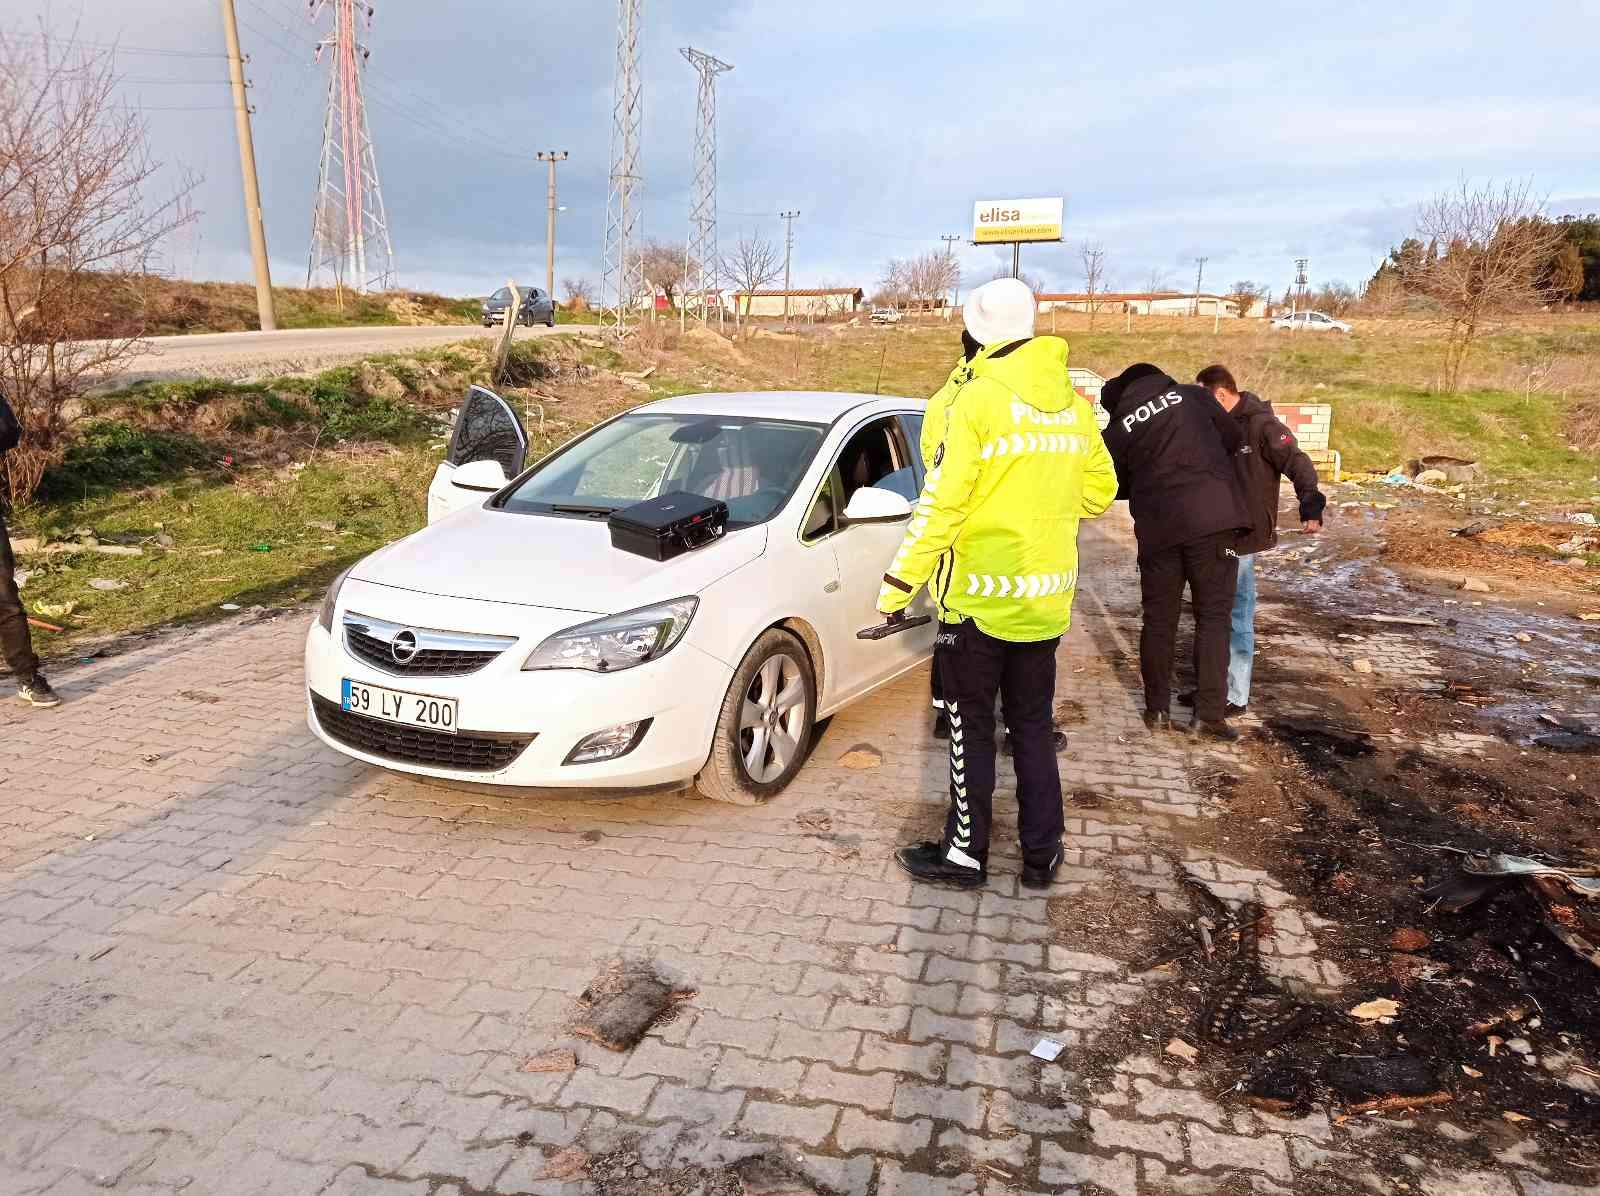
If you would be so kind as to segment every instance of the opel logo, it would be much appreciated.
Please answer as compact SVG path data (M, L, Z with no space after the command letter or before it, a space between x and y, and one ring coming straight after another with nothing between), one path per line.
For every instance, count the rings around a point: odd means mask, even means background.
M393 659L397 664L404 665L410 663L416 656L418 652L418 642L416 633L408 628L397 633L391 643L390 650Z

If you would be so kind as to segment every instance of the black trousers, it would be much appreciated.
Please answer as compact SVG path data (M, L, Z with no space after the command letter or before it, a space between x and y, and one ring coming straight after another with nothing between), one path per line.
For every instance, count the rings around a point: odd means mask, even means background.
M38 661L34 654L26 616L15 581L15 561L4 522L0 518L0 654L11 671L20 680L29 680L38 669Z
M1171 700L1171 681L1182 594L1186 583L1190 587L1195 620L1194 664L1197 680L1195 715L1199 720L1214 721L1225 719L1232 608L1237 580L1238 558L1233 553L1234 533L1223 532L1151 553L1141 553L1138 558L1143 608L1143 620L1140 647L1146 711L1168 712Z
M1064 827L1061 787L1053 735L1053 713L1058 637L1039 642L1012 643L990 637L971 622L942 627L936 643L934 668L939 675L950 723L950 803L943 842L987 866L996 775L995 710L997 693L1002 696L1013 744L1022 851L1026 862L1048 867L1059 855Z

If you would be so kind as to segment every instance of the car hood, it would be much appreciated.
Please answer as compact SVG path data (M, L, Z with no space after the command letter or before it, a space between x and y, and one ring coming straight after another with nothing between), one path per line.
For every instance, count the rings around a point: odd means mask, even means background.
M667 599L699 594L713 582L759 558L766 547L766 525L730 532L716 542L662 563L611 547L609 528L603 520L513 513L472 506L370 555L351 571L354 579L426 594L601 614L625 611Z

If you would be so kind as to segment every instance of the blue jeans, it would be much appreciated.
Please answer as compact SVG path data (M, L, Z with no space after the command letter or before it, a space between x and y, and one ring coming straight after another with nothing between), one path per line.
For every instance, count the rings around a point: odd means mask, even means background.
M1246 706L1249 700L1254 654L1254 621L1257 597L1256 576L1253 555L1243 555L1239 560L1236 590L1231 616L1230 656L1228 674L1227 699L1230 704Z

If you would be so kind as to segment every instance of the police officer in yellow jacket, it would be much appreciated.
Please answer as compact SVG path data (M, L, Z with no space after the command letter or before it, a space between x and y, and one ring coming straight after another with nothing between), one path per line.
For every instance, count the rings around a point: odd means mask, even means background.
M1035 298L1023 283L1005 278L974 290L965 308L965 328L983 348L943 408L944 426L907 534L885 578L877 605L891 619L904 610L920 587L927 584L941 619L934 652L950 723L950 806L942 839L899 849L899 865L919 879L976 888L986 880L995 767L995 694L1002 694L1015 748L1024 885L1048 887L1060 863L1063 816L1052 721L1056 645L1068 626L1077 577L1078 521L1100 515L1116 496L1116 475L1088 404L1069 385L1066 343L1056 337L1033 337Z

